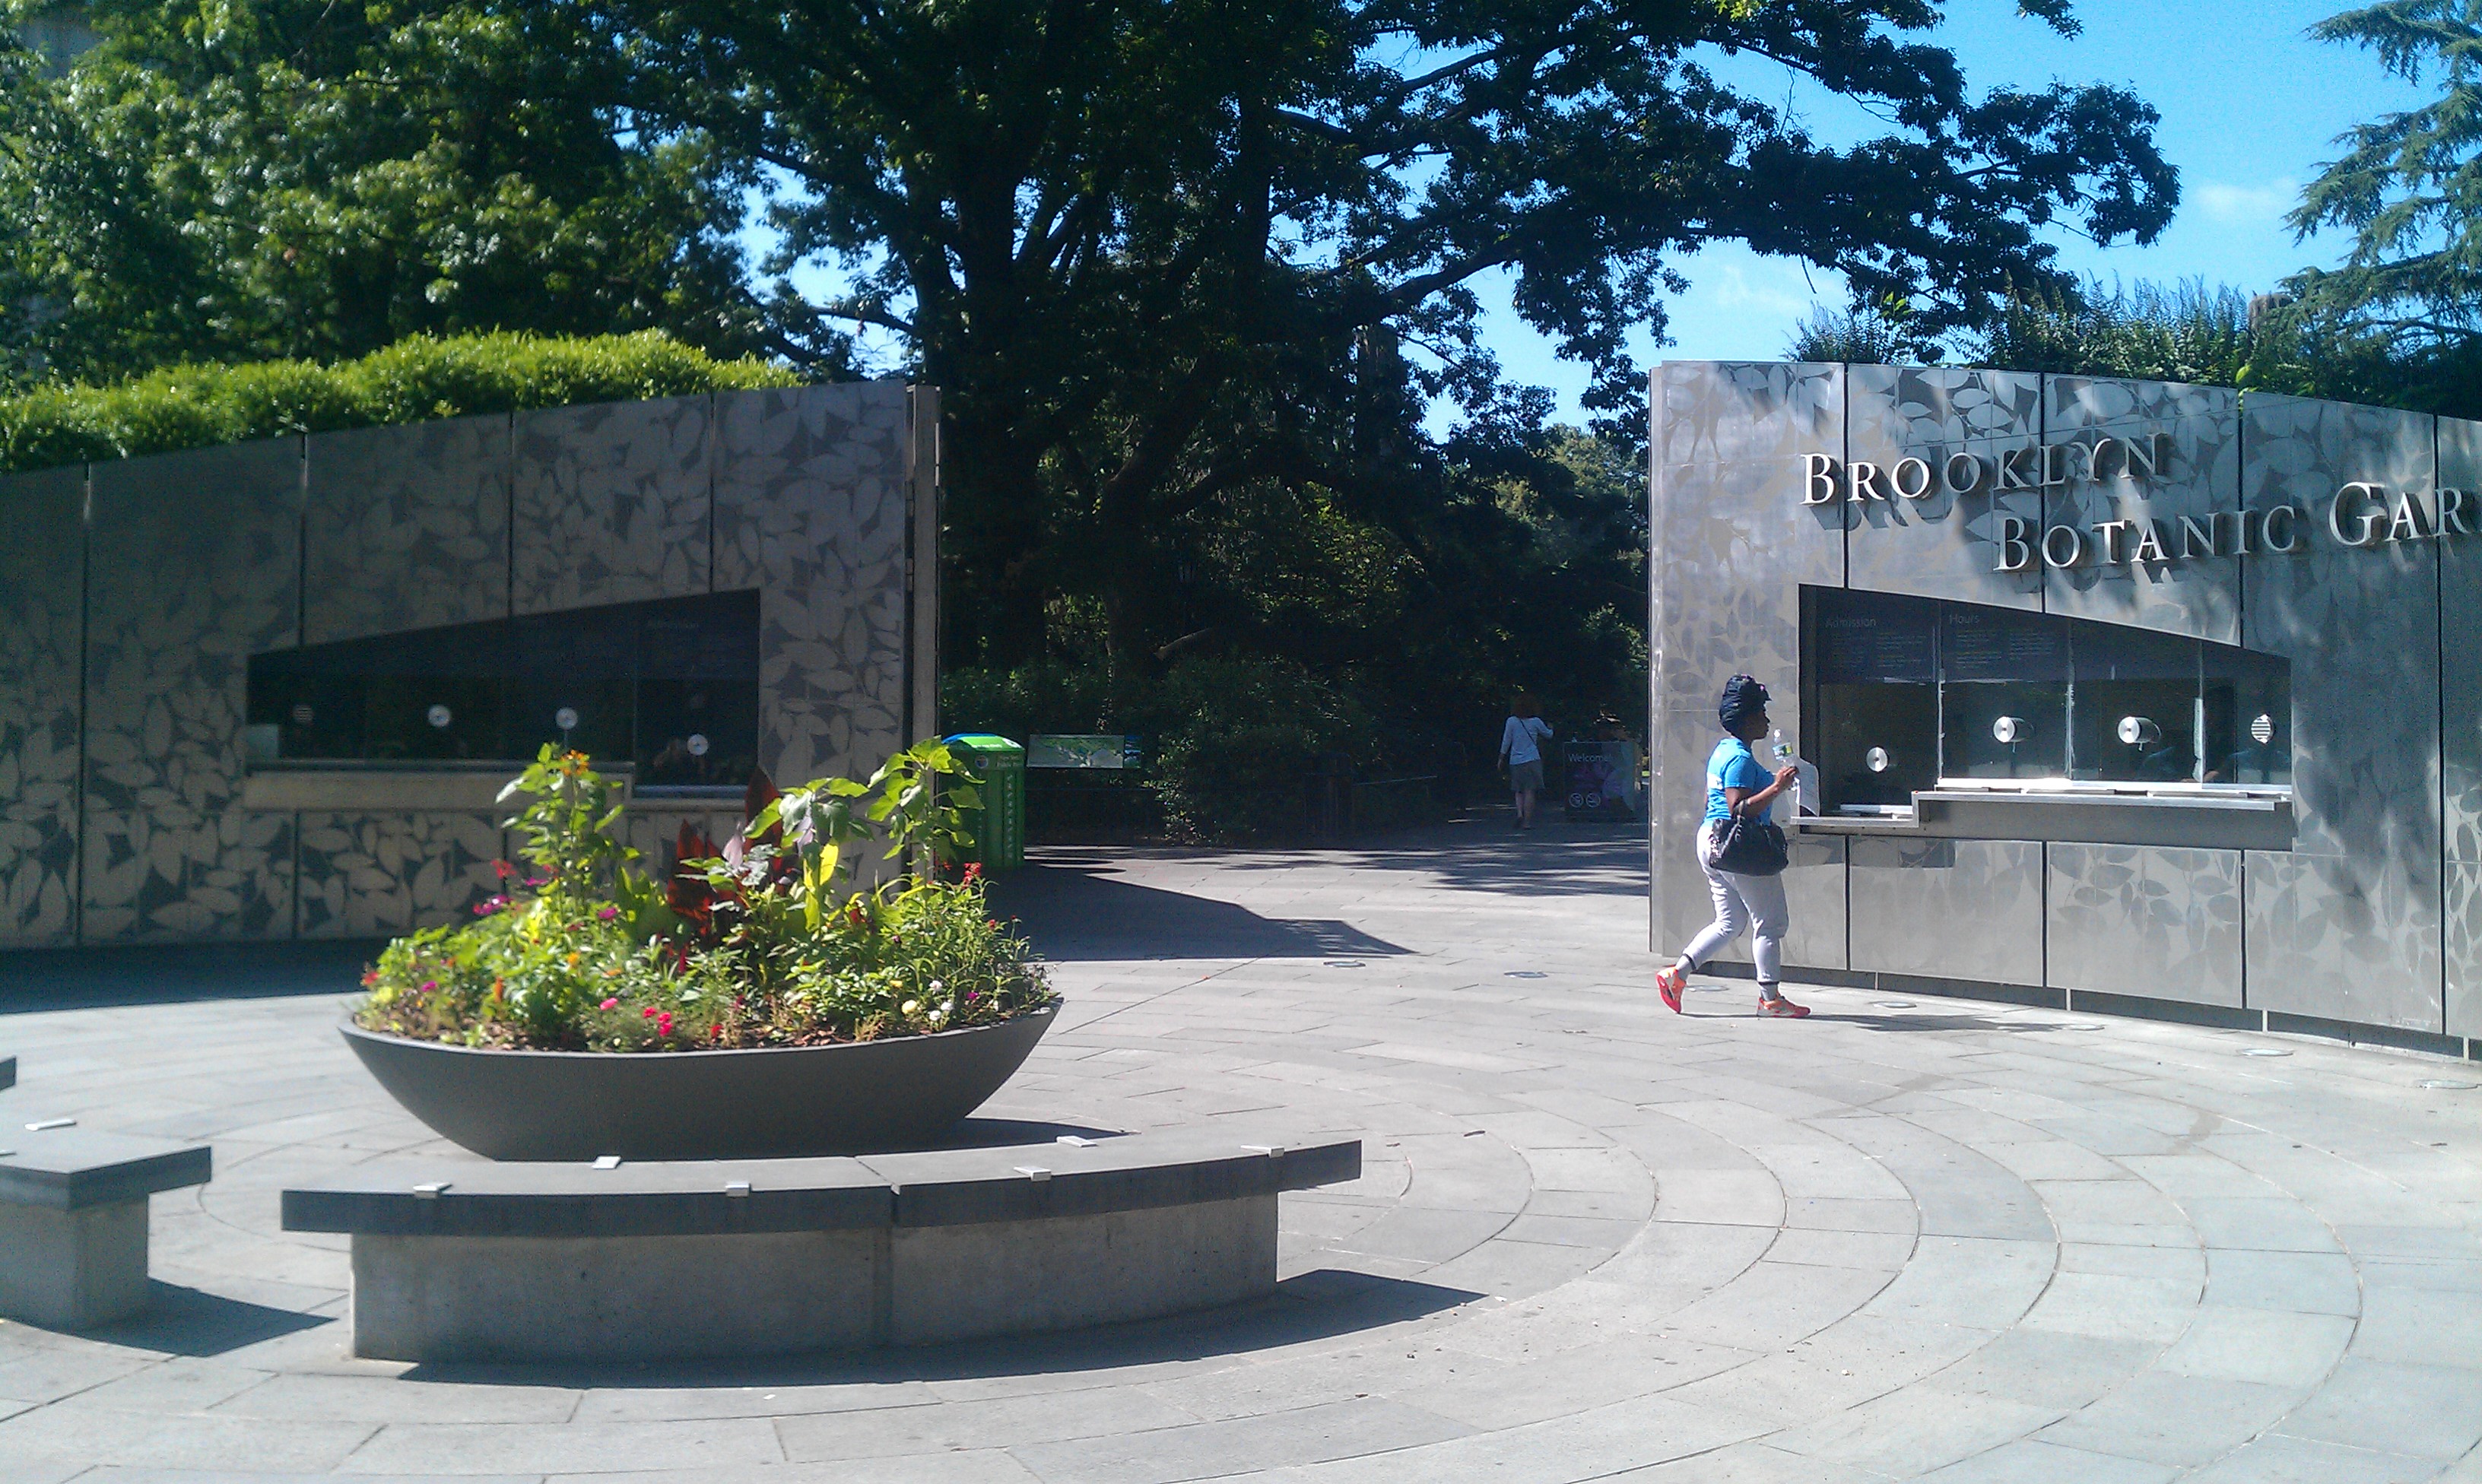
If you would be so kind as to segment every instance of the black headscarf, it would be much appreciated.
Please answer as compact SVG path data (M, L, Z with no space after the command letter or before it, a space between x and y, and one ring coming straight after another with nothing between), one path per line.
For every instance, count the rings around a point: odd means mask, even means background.
M1742 722L1750 716L1765 710L1769 697L1766 687L1748 674L1735 674L1723 687L1718 708L1719 721L1728 733L1737 736Z

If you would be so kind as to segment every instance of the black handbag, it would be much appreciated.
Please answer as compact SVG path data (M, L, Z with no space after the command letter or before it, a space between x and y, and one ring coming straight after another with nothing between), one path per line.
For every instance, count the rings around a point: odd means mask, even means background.
M1710 861L1714 868L1731 874L1770 876L1782 873L1788 865L1788 847L1783 829L1770 821L1751 818L1736 812L1719 834Z

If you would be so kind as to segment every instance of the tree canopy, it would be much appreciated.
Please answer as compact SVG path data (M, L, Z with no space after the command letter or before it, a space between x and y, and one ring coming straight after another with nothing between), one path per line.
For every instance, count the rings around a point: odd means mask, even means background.
M2474 0L2390 0L2332 16L2310 30L2320 39L2366 48L2390 70L2416 84L2430 73L2440 85L2437 98L2418 109L2382 116L2343 135L2344 154L2321 169L2287 220L2302 240L2323 227L2343 227L2355 235L2345 262L2335 271L2306 270L2287 284L2306 312L2345 318L2415 351L2448 346L2482 346L2482 4Z
M324 0L98 0L71 9L92 44L69 65L22 45L0 52L0 205L13 228L0 246L0 381L108 379L187 360L359 357L409 335L502 330L582 335L658 329L717 354L764 353L835 367L842 342L752 287L738 240L752 170L692 132L640 133L611 101L596 48L555 9L432 3L336 6ZM21 26L58 6L13 0L0 13Z
M1632 437L1645 394L1625 345L1634 329L1661 330L1678 255L1727 238L1840 271L1865 293L1906 296L1941 323L1970 323L2014 285L2062 283L2041 229L2060 221L2101 241L2152 238L2177 203L2176 177L2152 145L2154 112L2124 90L2072 86L1975 93L1947 51L1918 39L1941 15L1919 0L1722 5L1685 0L1286 0L1244 6L1226 0L821 0L789 7L745 0L572 0L568 13L621 55L626 104L641 119L698 135L773 173L786 262L817 254L842 260L855 291L825 312L892 331L948 396L957 471L957 638L1002 659L1035 651L1050 595L1096 593L1121 664L1195 631L1181 531L1256 480L1329 490L1350 513L1378 517L1439 498L1437 460L1405 415L1444 395L1467 414L1469 440L1504 443L1541 411L1504 386L1476 334L1478 274L1512 273L1518 313L1597 369L1591 403ZM1764 58L1873 110L1888 131L1851 148L1826 144L1716 64ZM2064 5L2027 4L2035 22L2073 33Z

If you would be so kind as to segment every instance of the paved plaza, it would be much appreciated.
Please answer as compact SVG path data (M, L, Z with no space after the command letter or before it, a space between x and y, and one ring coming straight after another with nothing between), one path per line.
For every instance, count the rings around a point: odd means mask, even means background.
M332 1029L354 964L316 950L6 962L0 1043L21 1065L0 1115L213 1141L216 1181L154 1200L155 1315L87 1337L0 1324L0 1484L297 1478L1148 1482L1239 1475L1308 1481L2075 1481L2482 1479L2482 1093L2475 1066L2310 1041L1985 1003L1817 988L1808 1022L1757 1021L1746 981L1703 985L1676 1018L1650 993L1643 856L1632 839L1550 826L1527 838L1463 823L1370 849L1265 853L1052 849L1004 892L1052 959L1069 1002L1060 1025L986 1114L1110 1131L1196 1123L1360 1133L1368 1163L1358 1185L1283 1197L1281 1292L1243 1310L1060 1338L735 1366L492 1367L358 1362L347 1353L345 1240L278 1231L277 1190L380 1156L440 1148L360 1071ZM677 1273L685 1309L737 1274Z

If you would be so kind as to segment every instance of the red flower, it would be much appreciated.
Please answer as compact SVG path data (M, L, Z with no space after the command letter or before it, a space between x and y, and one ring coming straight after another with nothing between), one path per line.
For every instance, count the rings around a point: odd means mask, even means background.
M964 867L962 877L962 884L971 885L980 879L985 872L981 862L967 862Z
M642 1008L642 1018L654 1018L658 1013L657 1009L652 1005Z
M517 874L516 869L510 863L504 860L495 860L492 864L496 878L502 880L510 879Z
M668 1037L672 1035L673 1028L673 1017L671 1012L667 1011L660 1014L657 1019L657 1028L659 1036Z

